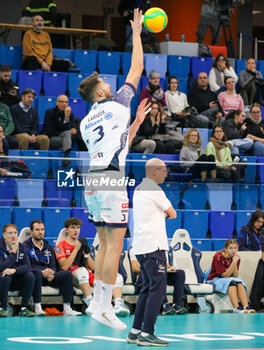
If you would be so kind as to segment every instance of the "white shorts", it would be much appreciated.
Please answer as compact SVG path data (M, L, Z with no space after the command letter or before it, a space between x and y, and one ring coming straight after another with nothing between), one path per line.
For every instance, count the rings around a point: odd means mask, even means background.
M84 195L89 212L89 220L93 221L95 225L100 226L106 225L110 227L127 227L129 206L125 182L123 181L121 172L115 171L106 171L104 172L94 172L89 174L86 179L86 183ZM119 180L119 186L111 185ZM109 181L105 180L109 177ZM103 178L103 182L99 181Z

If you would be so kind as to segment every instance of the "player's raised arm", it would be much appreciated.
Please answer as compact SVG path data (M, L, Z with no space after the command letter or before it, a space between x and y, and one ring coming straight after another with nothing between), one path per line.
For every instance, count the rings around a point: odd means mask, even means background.
M132 52L131 67L127 76L126 81L132 84L137 88L143 69L144 68L143 63L143 51L141 38L142 22L142 11L139 11L139 9L135 9L134 12L134 17L133 21L130 21L132 29L132 43L133 45Z

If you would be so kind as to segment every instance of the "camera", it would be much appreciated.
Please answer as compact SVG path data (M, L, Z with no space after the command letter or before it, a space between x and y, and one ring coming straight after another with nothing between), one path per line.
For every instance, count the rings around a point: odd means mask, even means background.
M232 14L232 10L236 7L240 6L240 5L244 4L244 0L216 0L216 10L219 16L231 18Z

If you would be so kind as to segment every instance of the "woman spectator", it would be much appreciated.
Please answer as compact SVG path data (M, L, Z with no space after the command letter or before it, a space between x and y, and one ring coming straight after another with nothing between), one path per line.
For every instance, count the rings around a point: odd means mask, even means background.
M264 214L262 210L256 210L251 216L249 221L247 225L243 226L242 227L238 235L239 249L241 251L262 251L262 258L264 261L264 232L263 228L264 220Z
M180 164L186 173L192 173L194 178L201 178L204 183L210 171L211 179L216 180L216 164L209 164L206 162L215 162L215 159L213 155L206 155L201 148L202 141L199 132L195 128L191 128L185 133L184 138L183 146L180 152L180 161L182 162L186 161L191 163L182 163ZM198 162L205 162L204 164L196 163Z
M218 100L225 114L229 113L233 108L233 110L237 109L244 110L244 103L242 98L241 95L237 94L235 88L235 82L233 78L229 76L226 76L224 80L224 85L225 83L226 90L222 92L218 95Z
M205 149L205 153L208 155L212 154L214 156L216 163L217 175L216 173L217 178L221 178L230 179L234 182L238 182L239 178L239 174L238 170L235 166L231 165L232 161L231 153L230 149L233 143L227 141L224 131L222 126L217 126L217 125L213 128L209 142Z
M163 107L166 106L166 101L165 94L161 86L160 85L160 74L157 70L153 70L149 72L149 82L146 87L142 89L140 93L139 99L140 103L143 99L148 98L148 102L153 102L151 101L159 102Z
M261 72L256 70L256 62L254 58L249 58L246 62L246 70L240 72L239 76L239 80L240 94L242 97L245 105L250 105L255 102L260 103L262 106L264 103L264 81Z
M172 138L166 132L165 122L166 114L163 114L161 106L156 102L152 102L150 111L147 115L144 121L140 127L140 136L154 140L156 144L156 147L154 153L163 154L167 153L171 154L175 153L175 149L180 145L176 142L170 139Z
M239 275L240 257L238 254L238 250L239 246L236 240L232 239L225 240L225 247L214 255L211 267L211 270L207 279L207 282L214 285L214 290L221 293L228 295L233 306L234 307L233 312L236 313L255 313L255 310L249 307L247 299L246 290L246 286L242 279L238 277ZM238 298L239 299L242 306L239 306Z
M226 56L222 54L218 54L215 59L209 74L209 81L210 89L215 92L218 93L224 90L225 81L224 83L225 76L226 77L232 77L234 81L235 85L237 83L238 79L238 78L233 68L231 67L229 62ZM220 91L218 90L221 89Z
M244 124L245 118L245 112L241 110L237 109L239 110L231 110L229 114L227 115L223 125L227 139L232 141L233 145L231 149L231 153L234 154L238 155L243 152L250 150L253 145L253 140L247 137L245 137L245 131L248 127Z
M261 113L261 106L257 103L253 103L250 109L250 113L249 116L250 117L245 120L245 124L247 127L246 131L245 129L246 136L254 141L252 152L254 156L264 156L264 121L262 120Z

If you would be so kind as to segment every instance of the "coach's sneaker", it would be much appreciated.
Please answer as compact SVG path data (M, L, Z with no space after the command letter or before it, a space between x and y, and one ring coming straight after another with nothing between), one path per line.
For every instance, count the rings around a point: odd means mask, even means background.
M21 310L19 314L19 316L31 317L35 316L35 313L27 308L25 307L22 309Z
M175 313L175 311L173 307L168 303L166 303L163 307L162 315L174 315Z
M175 314L185 314L187 313L187 309L183 307L180 305L173 304L172 307L174 308L175 312Z
M46 316L45 313L42 308L38 306L39 307L35 307L35 316L42 317Z
M91 300L88 307L86 308L85 313L87 316L91 316L92 315L94 311L98 309L98 305L92 300Z
M248 311L240 306L239 306L232 311L235 313L248 313Z
M8 310L6 309L0 308L0 317L7 317L8 315Z
M125 304L123 298L119 303L114 306L114 311L117 317L126 317L130 315L130 311L128 307Z
M148 335L144 337L141 333L138 337L137 341L137 345L144 346L168 346L169 344L169 342L167 341L165 341L159 338L154 335L148 334L150 335Z
M248 313L256 313L255 309L254 309L249 306L245 307L244 306L244 310L247 310Z
M67 305L64 306L64 308L63 312L64 316L81 316L82 314L83 313L74 310L70 307L71 306L67 304Z
M120 330L124 330L127 328L126 324L125 324L119 320L115 313L113 308L110 309L106 311L97 308L97 310L95 310L91 316L93 318L102 324L109 327Z
M137 344L137 340L141 332L140 332L137 334L135 334L131 332L129 332L128 336L127 334L126 342L132 344Z

